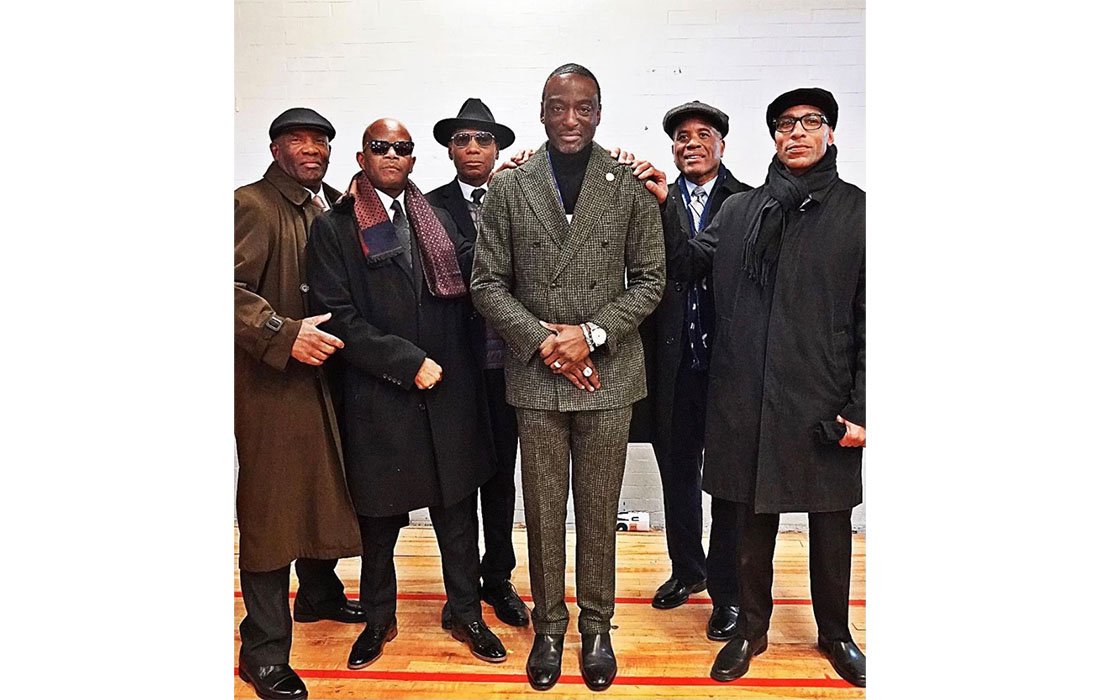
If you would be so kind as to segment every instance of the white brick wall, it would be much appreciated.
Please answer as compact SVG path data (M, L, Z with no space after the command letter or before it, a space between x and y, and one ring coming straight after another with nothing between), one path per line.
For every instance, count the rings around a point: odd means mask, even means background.
M837 139L841 177L865 188L865 44L863 0L705 0L641 2L634 0L581 1L485 0L476 3L433 0L291 0L280 2L238 0L235 5L235 185L257 180L270 161L266 129L276 114L291 106L312 106L331 120L337 129L328 181L342 189L356 170L354 155L365 125L378 117L391 116L405 121L418 145L414 180L426 191L454 177L445 149L433 141L430 128L441 118L454 116L465 97L480 96L517 135L516 147L539 145L545 137L537 117L541 85L552 68L571 60L588 66L601 82L604 111L596 140L605 146L622 145L671 172L670 143L659 122L671 106L697 98L713 104L730 114L731 128L724 161L741 181L760 185L773 151L764 121L764 108L778 93L797 87L816 85L832 90L840 104ZM623 508L651 511L654 523L663 525L659 480L649 446L632 445L621 500ZM863 527L862 507L854 519ZM517 518L522 518L522 499L517 504Z

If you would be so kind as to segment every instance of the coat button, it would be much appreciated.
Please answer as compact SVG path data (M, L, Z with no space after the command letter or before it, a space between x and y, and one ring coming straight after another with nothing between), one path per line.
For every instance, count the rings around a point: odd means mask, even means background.
M683 284L680 282L676 282L675 285L675 290L680 293L683 289Z
M556 289L559 286L557 282L552 282L550 286L552 289Z
M590 289L595 289L597 285L597 281L593 280L590 284Z
M300 286L300 291L303 293L308 293L309 291L309 285L303 282Z
M675 342L673 337L669 337L665 340L666 345L671 345Z

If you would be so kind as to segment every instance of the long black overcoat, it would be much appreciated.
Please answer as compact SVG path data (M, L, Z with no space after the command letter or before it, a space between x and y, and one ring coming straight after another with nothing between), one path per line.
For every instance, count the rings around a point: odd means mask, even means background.
M488 443L488 422L483 379L471 345L470 327L473 311L469 295L454 299L438 299L430 293L421 273L415 278L399 256L377 261L366 261L360 245L351 196L346 196L329 212L315 220L307 247L307 266L312 314L333 313L323 328L345 341L345 347L334 355L333 384L341 390L337 398L348 485L357 513L375 517L401 514L425 506L454 505L486 481L492 474ZM455 245L465 279L469 279L472 250L445 211L433 208ZM419 390L413 381L425 357L430 357L443 368L442 380L431 390Z
M649 394L634 405L630 433L630 442L651 442L659 457L671 450L671 431L674 394L684 348L684 304L691 283L669 279L661 300L653 314L646 318L639 328L645 353L646 375ZM729 196L752 188L734 177L724 166L725 178L712 189L709 219L713 220ZM689 214L677 183L669 185L668 206L678 218L683 236L690 230ZM713 294L713 283L708 277L707 286L709 293Z
M818 425L835 422L837 414L865 427L865 192L838 179L825 193L820 205L790 214L773 280L764 290L741 271L745 233L767 196L762 187L730 198L710 225L691 245L676 230L675 218L665 212L670 277L687 281L707 272L713 255L717 327L710 365L703 489L720 499L753 504L755 512L825 512L850 508L862 502L862 448L849 448L817 438Z

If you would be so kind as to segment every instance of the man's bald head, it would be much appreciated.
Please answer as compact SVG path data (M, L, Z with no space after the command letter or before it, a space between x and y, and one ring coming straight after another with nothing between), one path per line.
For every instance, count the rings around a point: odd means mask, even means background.
M363 150L357 154L357 161L365 175L374 187L392 197L396 198L404 191L416 160L412 155L413 143L408 129L398 120L390 118L381 118L368 125L363 134Z

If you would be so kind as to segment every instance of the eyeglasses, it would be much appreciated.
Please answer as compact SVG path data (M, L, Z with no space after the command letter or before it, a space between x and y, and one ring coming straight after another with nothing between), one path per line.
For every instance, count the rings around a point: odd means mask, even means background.
M471 138L476 140L477 144L482 147L487 147L493 144L495 140L494 135L488 132L480 131L475 132L462 132L454 134L450 140L456 147L461 148L467 147L471 140Z
M796 123L801 123L805 131L815 131L821 128L823 124L828 124L828 120L824 115L813 113L809 113L797 118L788 116L778 118L773 120L772 123L776 130L782 133L789 133L794 130Z
M368 144L369 150L375 155L381 156L387 154L392 146L397 156L408 156L412 154L414 149L414 143L411 141L403 141L391 142L383 140L371 140Z

